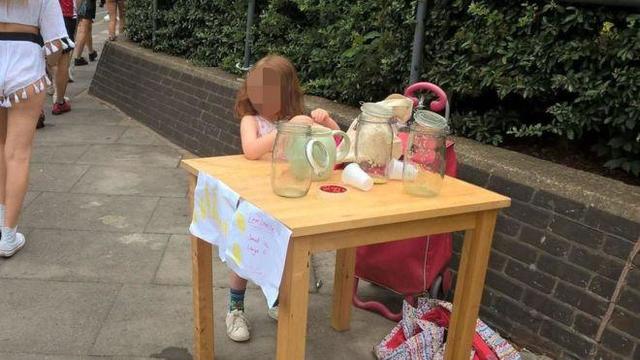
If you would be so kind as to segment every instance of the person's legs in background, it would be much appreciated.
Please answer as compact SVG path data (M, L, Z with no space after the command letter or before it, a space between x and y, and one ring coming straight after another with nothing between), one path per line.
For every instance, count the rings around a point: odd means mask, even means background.
M119 0L117 1L118 9L119 22L118 24L119 30L119 34L122 36L124 34L125 26L125 17L126 13L125 2L124 0Z
M54 104L53 102L52 114L56 116L71 110L70 104L66 101L66 97L67 86L69 82L69 71L71 60L71 47L70 47L62 52L55 66L50 67L56 70L52 73L53 77L53 82L55 89ZM76 19L69 17L64 18L66 29L72 42L75 40L76 24L77 23Z
M61 55L55 68L54 78L55 94L52 112L53 115L58 115L70 111L71 109L69 102L67 102L65 97L68 83L69 81L69 67L71 60L71 53L69 52Z
M93 43L92 28L93 20L88 21L88 28L86 42L86 46L88 50L88 56L90 61L94 61L97 59L98 55L97 51L94 50Z
M118 8L118 2L115 0L108 0L106 4L109 17L109 23L108 30L109 38L108 36L109 41L116 41L116 26L118 14L117 12Z
M87 41L87 37L92 35L88 34L88 32L90 29L91 19L79 18L79 21L77 29L77 33L76 46L74 52L74 62L75 66L79 66L88 65L87 61L82 55Z
M96 14L96 0L83 0L78 9L78 17L79 21L78 30L78 36L76 44L76 49L74 53L74 65L79 66L88 65L87 60L82 57L85 45L89 52L89 57L90 61L94 61L98 55L93 47L92 36L92 22Z

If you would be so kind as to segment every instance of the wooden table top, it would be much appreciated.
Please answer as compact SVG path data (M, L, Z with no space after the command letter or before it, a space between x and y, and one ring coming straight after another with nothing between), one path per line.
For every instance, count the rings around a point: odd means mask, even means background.
M305 236L372 226L503 208L510 206L510 198L451 177L445 177L443 187L439 196L430 198L417 197L404 193L402 181L390 181L386 184L376 185L368 193L350 187L345 199L325 199L317 197L318 185L329 183L340 183L340 171L336 171L331 180L325 182L313 183L307 197L291 199L278 196L273 193L270 181L271 162L267 160L249 161L241 155L229 156L182 160L181 166L190 173L197 176L202 171L218 179L235 191L243 198L277 219L293 231L293 237Z

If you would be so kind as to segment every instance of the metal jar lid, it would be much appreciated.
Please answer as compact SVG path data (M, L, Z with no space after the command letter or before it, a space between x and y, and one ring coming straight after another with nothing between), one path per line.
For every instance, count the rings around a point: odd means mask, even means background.
M446 119L442 116L434 112L426 110L417 110L414 115L415 122L424 127L431 128L441 130L446 130L448 124Z
M374 117L388 119L393 117L393 108L389 106L382 104L378 103L374 103L368 102L370 103L363 103L360 108L361 112Z

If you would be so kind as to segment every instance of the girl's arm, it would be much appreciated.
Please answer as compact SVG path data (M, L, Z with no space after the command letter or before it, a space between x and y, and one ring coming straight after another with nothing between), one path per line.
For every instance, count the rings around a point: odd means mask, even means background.
M315 122L325 127L335 130L340 130L339 125L332 119L327 111L323 109L319 108L311 111L311 116Z
M271 152L276 138L276 132L275 130L268 134L258 138L258 126L256 121L253 116L244 116L241 121L241 139L244 156L249 160L257 160L269 152Z

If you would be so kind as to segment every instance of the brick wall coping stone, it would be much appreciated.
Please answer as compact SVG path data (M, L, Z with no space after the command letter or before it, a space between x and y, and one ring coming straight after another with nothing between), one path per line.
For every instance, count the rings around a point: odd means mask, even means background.
M490 175L496 175L517 183L541 190L599 209L635 222L640 222L640 187L628 185L616 180L574 169L512 151L483 144L464 138L454 137L460 164L470 166ZM234 89L238 89L241 83L239 77L216 68L195 66L183 59L154 52L131 42L121 41L108 43L107 46L117 47L132 55L179 72L185 72L205 81L212 81L220 85ZM346 128L360 111L356 108L315 96L305 96L306 108L322 107L329 111L342 127Z

